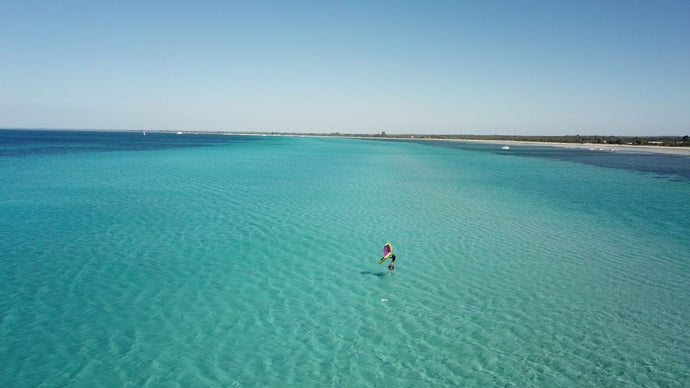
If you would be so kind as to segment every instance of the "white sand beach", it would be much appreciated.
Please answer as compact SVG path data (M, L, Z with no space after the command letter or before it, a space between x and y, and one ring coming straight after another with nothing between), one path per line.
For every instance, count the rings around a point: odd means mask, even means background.
M564 143L542 142L519 141L501 140L485 140L463 139L446 139L450 141L456 141L480 143L495 144L499 146L517 146L521 145L538 146L546 146L579 149L597 151L604 151L613 152L617 151L624 152L638 152L659 153L686 156L690 156L690 147L641 146L626 145L610 144L582 143Z

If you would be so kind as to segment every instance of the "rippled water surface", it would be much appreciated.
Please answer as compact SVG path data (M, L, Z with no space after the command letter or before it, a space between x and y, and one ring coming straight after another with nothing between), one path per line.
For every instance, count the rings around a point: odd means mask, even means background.
M336 386L690 386L690 184L683 158L645 159L648 155L618 154L602 163L535 147L512 147L508 153L493 145L456 145L356 139L162 134L0 131L0 386ZM383 243L391 241L397 256L394 274L378 263Z

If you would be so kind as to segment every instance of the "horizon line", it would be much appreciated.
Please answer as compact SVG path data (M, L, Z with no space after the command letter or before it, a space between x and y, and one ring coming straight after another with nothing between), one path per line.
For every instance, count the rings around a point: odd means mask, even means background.
M47 127L0 127L0 130L38 130L49 131L112 132L139 132L143 131L153 133L182 133L187 134L191 133L208 134L258 135L303 135L326 136L355 136L378 137L457 137L468 136L475 137L477 136L488 137L596 137L652 138L671 138L675 137L682 138L690 135L690 131L685 135L620 135L588 133L584 134L565 134L561 135L551 134L502 134L494 133L490 134L468 133L389 133L385 131L375 132L343 132L339 131L321 132L308 132L286 131L246 131L224 130L162 129L150 129L144 128L134 129L112 128L69 128Z

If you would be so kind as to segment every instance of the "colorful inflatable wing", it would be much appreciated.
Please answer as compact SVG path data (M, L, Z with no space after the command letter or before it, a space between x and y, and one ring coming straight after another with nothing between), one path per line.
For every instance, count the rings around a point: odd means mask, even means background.
M384 262L390 257L393 252L393 249L391 244L390 243L386 243L383 248L383 256L379 262L379 264L383 263Z

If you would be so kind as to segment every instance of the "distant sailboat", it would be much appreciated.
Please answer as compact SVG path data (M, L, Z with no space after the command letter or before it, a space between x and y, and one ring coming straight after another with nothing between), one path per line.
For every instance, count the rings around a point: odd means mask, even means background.
M146 136L146 134L145 130L142 130L143 136Z

